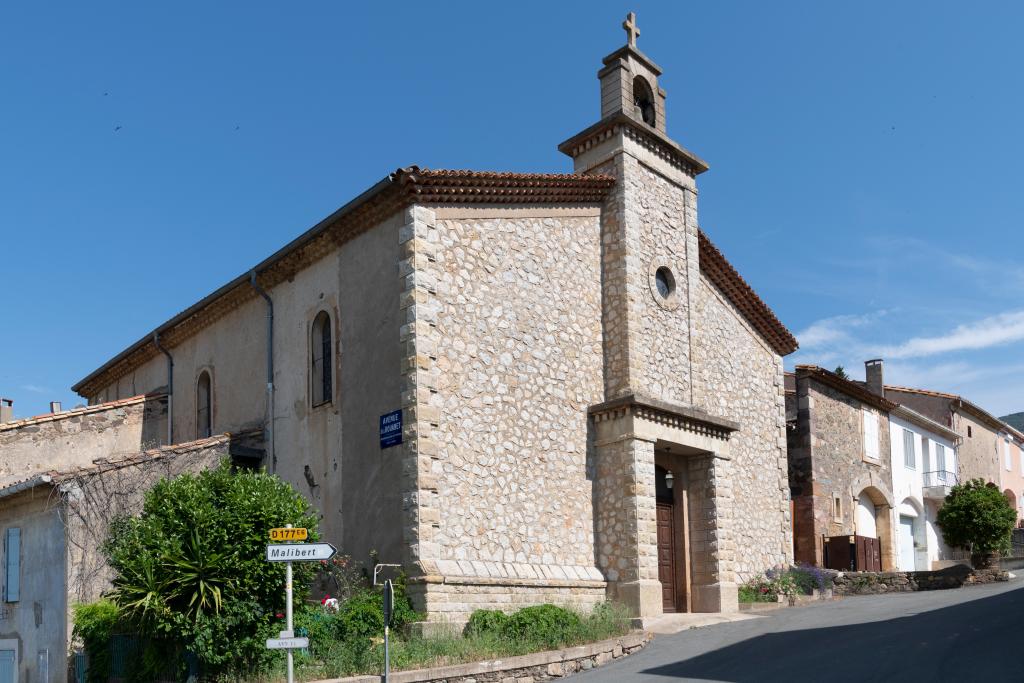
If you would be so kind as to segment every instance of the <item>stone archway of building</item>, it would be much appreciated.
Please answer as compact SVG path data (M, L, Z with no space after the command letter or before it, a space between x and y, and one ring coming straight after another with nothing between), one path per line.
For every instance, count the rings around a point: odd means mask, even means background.
M1003 494L1012 509L1017 510L1017 498L1016 494L1010 488L1003 490Z
M895 544L893 536L893 524L892 513L894 508L892 493L877 474L873 473L857 481L852 488L853 498L858 510L858 519L865 519L861 515L873 513L873 529L862 529L873 533L862 533L861 524L857 525L856 531L857 535L867 535L878 539L879 545L880 562L882 571L892 571L896 568Z

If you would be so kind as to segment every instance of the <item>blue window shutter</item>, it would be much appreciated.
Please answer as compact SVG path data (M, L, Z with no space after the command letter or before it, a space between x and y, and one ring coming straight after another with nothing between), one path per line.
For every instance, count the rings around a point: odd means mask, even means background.
M20 528L8 528L6 535L5 543L6 593L5 598L6 602L18 602L20 598Z

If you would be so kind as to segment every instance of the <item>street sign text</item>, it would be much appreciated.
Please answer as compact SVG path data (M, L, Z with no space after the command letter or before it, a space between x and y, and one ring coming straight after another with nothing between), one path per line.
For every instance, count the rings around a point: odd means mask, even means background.
M269 649L304 649L309 647L309 641L308 637L293 637L291 638L279 638L266 640L266 647Z
M305 541L308 537L308 530L305 528L274 528L270 529L270 541Z
M311 561L328 560L336 553L336 548L329 543L314 543L310 544L267 544L266 549L266 560L274 562Z

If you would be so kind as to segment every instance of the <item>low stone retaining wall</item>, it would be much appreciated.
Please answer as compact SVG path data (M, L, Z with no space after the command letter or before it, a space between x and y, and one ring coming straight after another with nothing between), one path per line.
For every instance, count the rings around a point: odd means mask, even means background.
M635 632L622 637L575 647L495 660L424 669L395 672L390 675L391 683L534 683L562 677L593 668L630 654L644 647L651 640L651 634L644 632ZM314 683L379 683L383 679L379 674L318 681Z
M895 572L841 572L835 575L833 589L835 595L857 595L949 589L970 585L990 583L1009 580L1008 573L998 568L979 570L975 570L964 565L958 565L935 571Z

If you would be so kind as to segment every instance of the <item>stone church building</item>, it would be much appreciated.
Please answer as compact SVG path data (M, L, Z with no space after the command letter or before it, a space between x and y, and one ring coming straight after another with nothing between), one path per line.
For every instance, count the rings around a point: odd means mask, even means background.
M169 395L166 442L186 442L220 433L260 428L265 467L297 485L321 511L323 536L362 562L376 549L382 562L403 563L414 600L432 621L464 620L472 610L548 601L585 607L607 598L623 602L641 619L672 611L725 611L737 609L737 583L792 559L782 359L797 342L698 226L696 177L709 166L666 135L668 108L658 66L637 48L633 15L624 23L629 42L602 60L599 121L557 147L574 162L571 174L398 169L258 265L152 331L74 386L92 405L155 392Z

